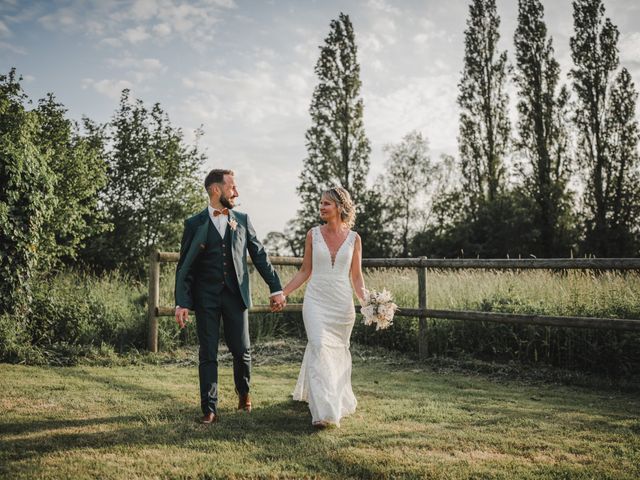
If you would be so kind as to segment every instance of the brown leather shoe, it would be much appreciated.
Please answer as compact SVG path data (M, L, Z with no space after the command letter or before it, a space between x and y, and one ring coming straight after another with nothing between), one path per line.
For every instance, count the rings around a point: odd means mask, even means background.
M238 410L243 410L250 413L252 408L250 396L247 392L247 394L241 394L239 395L239 399Z
M204 415L201 419L201 423L204 424L211 424L216 422L219 420L219 416L212 412L208 412L208 413Z

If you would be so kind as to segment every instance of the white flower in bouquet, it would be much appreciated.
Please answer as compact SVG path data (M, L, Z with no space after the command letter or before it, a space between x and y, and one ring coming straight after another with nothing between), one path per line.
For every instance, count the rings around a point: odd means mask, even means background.
M375 310L375 306L371 304L364 306L361 309L361 314L363 315L364 319L364 324L367 325L372 325L376 312Z
M392 325L394 314L398 307L393 301L391 293L384 288L382 292L370 291L365 291L365 296L361 310L364 320L364 325L369 325L376 324L376 330L385 329Z
M382 290L384 291L377 293L377 303L380 304L387 304L391 302L392 298L391 294L388 290L384 289Z

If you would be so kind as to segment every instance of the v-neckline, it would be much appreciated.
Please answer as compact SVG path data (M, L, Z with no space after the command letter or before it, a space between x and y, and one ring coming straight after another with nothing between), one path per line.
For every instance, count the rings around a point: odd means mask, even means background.
M330 258L331 262L331 268L333 269L335 265L335 262L339 253L342 248L342 247L346 242L351 232L349 231L346 236L345 238L337 249L334 256L331 255L331 249L330 249L322 232L321 227L318 227L318 231L321 237L323 242L329 253Z

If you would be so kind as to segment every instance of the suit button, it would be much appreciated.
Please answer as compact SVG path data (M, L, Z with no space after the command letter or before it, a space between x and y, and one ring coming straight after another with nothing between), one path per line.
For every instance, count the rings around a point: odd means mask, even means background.
M223 249L225 246L225 244L222 244Z

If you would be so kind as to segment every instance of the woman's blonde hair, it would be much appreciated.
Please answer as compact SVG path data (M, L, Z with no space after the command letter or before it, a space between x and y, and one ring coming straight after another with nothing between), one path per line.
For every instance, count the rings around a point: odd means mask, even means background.
M321 195L328 198L335 203L338 208L342 222L347 225L347 227L351 229L355 223L356 211L356 206L347 190L339 186L325 190Z

